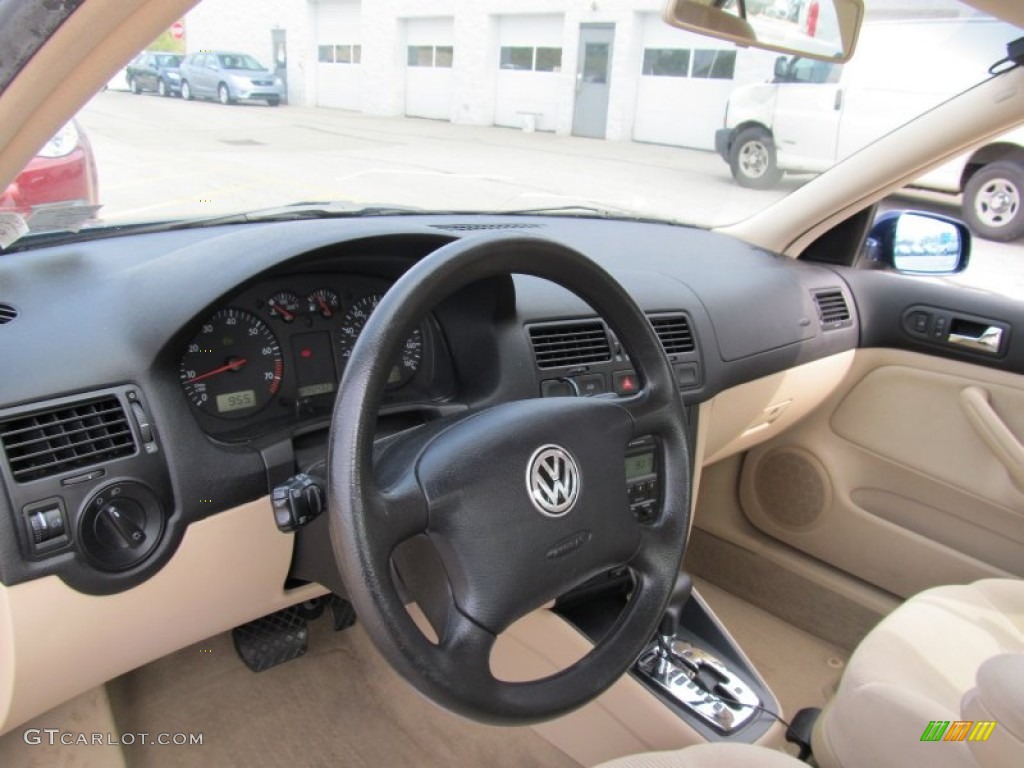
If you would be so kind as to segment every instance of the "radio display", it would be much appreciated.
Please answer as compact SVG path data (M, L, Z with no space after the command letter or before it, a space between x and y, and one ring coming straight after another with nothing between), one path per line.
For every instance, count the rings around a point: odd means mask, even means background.
M626 480L628 481L645 475L652 474L654 470L654 453L650 452L626 457L625 462Z

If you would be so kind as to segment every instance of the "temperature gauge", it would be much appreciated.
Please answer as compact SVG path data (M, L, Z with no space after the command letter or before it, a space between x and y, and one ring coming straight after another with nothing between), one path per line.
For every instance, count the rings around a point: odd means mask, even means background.
M322 317L329 319L334 317L340 306L340 301L337 293L329 289L323 288L315 291L308 296L307 299L310 314L318 314Z

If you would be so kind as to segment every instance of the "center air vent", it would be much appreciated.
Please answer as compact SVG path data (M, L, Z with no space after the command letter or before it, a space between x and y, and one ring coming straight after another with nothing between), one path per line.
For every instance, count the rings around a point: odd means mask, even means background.
M821 325L824 330L832 330L852 325L851 313L845 297L841 291L836 290L817 291L814 295Z
M650 321L665 350L668 355L685 353L694 351L695 343L688 319L685 315L663 315L659 316L650 316Z
M611 360L611 350L607 333L604 324L598 320L532 326L529 331L537 366L542 369L606 362Z
M114 396L98 398L14 418L0 424L0 438L15 481L25 482L55 475L71 469L92 465L133 454L136 449L135 441L124 411L118 399Z
M18 312L16 308L9 304L0 302L0 326L13 320L18 316Z

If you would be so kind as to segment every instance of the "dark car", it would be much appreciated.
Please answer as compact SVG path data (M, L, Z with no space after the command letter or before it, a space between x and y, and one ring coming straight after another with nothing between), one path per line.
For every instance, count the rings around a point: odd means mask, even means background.
M179 67L184 57L180 54L161 52L143 52L126 67L126 75L129 88L135 95L147 91L153 91L165 96L181 95L181 78Z
M181 65L182 88L181 93L186 100L194 98L215 98L223 104L230 104L240 101L264 101L271 106L278 106L284 97L284 86L281 80L249 54L223 51L207 51L188 55Z

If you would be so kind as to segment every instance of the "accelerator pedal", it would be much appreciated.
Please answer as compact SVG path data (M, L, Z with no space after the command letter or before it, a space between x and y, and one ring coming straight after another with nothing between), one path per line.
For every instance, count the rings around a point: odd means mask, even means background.
M334 594L295 605L249 622L232 630L232 639L237 653L248 668L255 672L260 672L305 655L308 649L308 622L317 619L329 608L334 630L341 631L353 625L356 617L353 608L349 602Z

